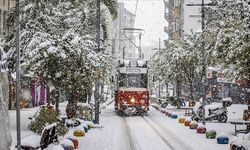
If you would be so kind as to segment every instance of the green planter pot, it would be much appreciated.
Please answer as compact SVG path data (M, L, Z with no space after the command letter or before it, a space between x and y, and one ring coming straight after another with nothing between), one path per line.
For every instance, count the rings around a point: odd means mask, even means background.
M209 139L215 139L216 137L216 131L214 130L210 130L212 131L207 131L206 134L206 138Z

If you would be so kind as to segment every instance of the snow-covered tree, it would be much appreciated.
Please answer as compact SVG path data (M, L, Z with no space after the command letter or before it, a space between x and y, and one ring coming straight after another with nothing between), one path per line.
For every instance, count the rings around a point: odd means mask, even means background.
M9 150L10 150L11 143L12 141L10 131L10 125L9 118L8 109L9 95L8 97L9 92L9 88L8 78L5 65L6 61L6 55L1 46L0 47L0 130L2 131L0 137L1 137L0 144L0 149Z
M247 78L247 63L246 63L249 58L250 54L250 48L249 29L250 15L249 0L233 0L229 1L225 0L214 0L215 6L211 7L207 10L208 12L206 23L206 28L204 32L205 38L211 46L207 48L207 52L210 52L216 59L215 63L221 63L225 65L225 68L229 68L229 65L234 65L233 69L232 74L227 74L235 79L236 78Z
M93 9L90 9L88 1L74 1L70 0L62 1L50 1L44 0L40 1L34 0L25 1L22 11L23 12L21 22L20 40L21 62L21 68L24 73L28 73L34 76L42 76L47 82L51 81L56 88L62 88L70 94L70 98L69 102L79 100L83 91L91 87L95 79L94 76L96 70L102 70L103 76L108 73L107 69L110 68L102 66L105 64L109 64L109 57L95 53L96 46L95 45L95 20L92 13ZM12 72L15 68L14 60L15 56L15 50L14 46L15 38L12 33L6 39L5 48L8 52L9 58L8 65Z
M198 41L200 40L200 34L193 34L189 36L187 40L179 41L170 41L165 44L166 48L163 50L159 51L159 53L155 54L153 60L154 71L153 71L156 76L160 76L163 77L166 82L175 83L176 83L177 89L177 95L181 94L179 93L178 93L181 87L181 85L185 84L185 86L189 85L188 86L190 97L193 101L198 96L201 88L200 87L201 80L203 61L200 48L201 48Z

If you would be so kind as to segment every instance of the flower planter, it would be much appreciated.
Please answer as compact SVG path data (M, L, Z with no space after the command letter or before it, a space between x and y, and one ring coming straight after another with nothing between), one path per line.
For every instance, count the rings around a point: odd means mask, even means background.
M65 150L74 150L74 145L72 141L68 139L65 139L61 141L60 144L63 148Z
M180 117L182 118L179 118L178 122L179 120L179 123L184 123L185 122L185 118L184 117Z
M79 145L79 141L76 139L75 139L70 138L68 139L72 141L74 145L74 149L77 149Z
M197 129L197 133L201 133L202 134L206 133L206 127L198 127Z
M216 131L214 130L210 130L212 131L207 131L206 134L206 138L211 139L215 139L216 137Z
M193 122L190 122L189 128L192 129L197 129L198 125L199 124L195 121L191 121Z
M191 122L191 119L190 118L186 118L184 122L185 127L186 126L189 126Z
M75 130L73 133L74 136L79 137L83 137L85 135L84 131L80 130Z
M171 119L177 119L179 117L175 114L172 114L171 117Z
M230 139L226 136L222 136L224 137L217 137L217 143L220 144L228 144L229 140Z
M85 126L83 127L85 132L86 133L87 133L89 129L87 129L89 128Z

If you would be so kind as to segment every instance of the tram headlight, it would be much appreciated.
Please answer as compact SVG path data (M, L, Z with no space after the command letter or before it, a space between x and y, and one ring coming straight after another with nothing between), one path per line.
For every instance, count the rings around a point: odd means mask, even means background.
M130 100L131 103L134 103L135 102L135 98L133 96Z

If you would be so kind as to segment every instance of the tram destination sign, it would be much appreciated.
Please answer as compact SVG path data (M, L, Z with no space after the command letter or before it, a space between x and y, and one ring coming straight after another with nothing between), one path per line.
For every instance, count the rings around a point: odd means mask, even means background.
M131 73L138 74L140 73L140 69L127 69L127 73L130 73L133 74Z

